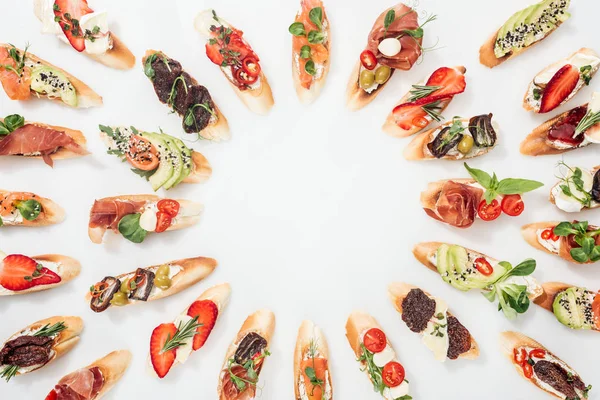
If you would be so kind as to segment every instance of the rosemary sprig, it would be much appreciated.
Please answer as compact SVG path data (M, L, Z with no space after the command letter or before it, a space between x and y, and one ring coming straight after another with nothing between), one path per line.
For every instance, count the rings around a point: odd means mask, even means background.
M0 378L5 379L7 383L9 381L10 381L11 378L15 376L19 369L19 367L17 366L11 365L7 365L0 373Z
M440 100L437 100L437 101L421 106L422 110L427 113L427 115L437 122L443 121L444 117L439 113L442 111L442 107L440 105Z
M410 91L410 96L408 99L409 103L414 101L428 96L437 90L441 88L441 86L416 85L412 85L412 89Z
M573 136L576 137L590 128L594 125L600 122L600 111L596 112L592 112L591 110L588 110L584 117L581 119L576 128Z
M34 333L33 336L40 337L46 337L53 336L61 332L66 329L67 329L67 324L66 326L63 320L52 325L48 324L44 325L41 329Z
M180 322L177 328L177 332L172 337L168 336L166 341L162 348L161 353L163 353L177 348L183 345L187 339L194 337L198 333L196 328L203 326L203 324L197 322L198 318L197 316L187 322L182 326L182 323Z

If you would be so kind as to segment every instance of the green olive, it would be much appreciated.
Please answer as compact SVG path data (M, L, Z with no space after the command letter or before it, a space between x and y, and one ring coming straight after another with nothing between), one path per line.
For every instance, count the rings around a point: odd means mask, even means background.
M390 77L391 73L391 69L389 66L381 65L375 71L375 82L379 84L382 84L386 82Z
M374 84L375 80L375 75L372 71L365 69L360 73L360 80L359 80L361 88L365 89L369 89Z
M465 154L469 153L473 147L474 141L472 137L472 136L465 134L461 140L458 144L457 148L460 153Z
M111 305L118 306L123 306L127 304L128 304L128 298L126 294L120 291L114 294L110 302Z
M129 286L129 279L125 279L121 282L120 291L121 292L127 294L129 294L130 290L131 290Z
M170 268L169 265L164 264L166 265L161 265L158 269L155 275L158 276L166 276L168 277L170 272Z
M163 290L165 290L171 287L172 282L168 275L157 275L154 280L154 285L159 288Z

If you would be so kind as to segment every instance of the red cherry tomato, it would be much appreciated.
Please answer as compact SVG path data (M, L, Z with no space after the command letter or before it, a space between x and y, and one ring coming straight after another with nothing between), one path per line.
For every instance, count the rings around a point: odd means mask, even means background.
M399 362L391 361L384 366L382 373L383 382L384 382L386 386L391 387L395 387L400 385L404 381L405 375L405 371L403 367Z
M367 349L368 350L374 353L378 353L384 350L387 344L386 336L384 332L377 328L372 328L365 333L363 341L364 344Z
M546 351L543 349L533 349L535 350L531 350L529 354L529 357L534 358L544 358L546 355Z
M257 58L253 56L250 55L248 56L242 60L242 68L249 76L254 77L258 77L261 71L261 68Z
M374 54L369 50L364 50L360 55L360 60L363 67L369 70L373 70L376 66L377 64L377 60Z
M547 240L557 241L560 237L555 234L554 235L553 228L549 228L547 229L546 229L542 232L541 237L542 239Z
M258 74L257 76L253 76L249 75L246 71L240 68L238 69L234 69L233 71L233 75L236 80L242 84L246 85L250 85L254 83L258 80Z
M177 216L179 212L180 208L180 205L178 201L171 199L161 199L157 204L157 209L162 212L166 213L168 215L173 218Z
M514 348L513 353L514 357L514 362L519 365L522 365L527 359L527 353L525 349L523 348Z
M513 216L518 216L523 212L524 208L524 203L520 195L516 194L511 195L506 195L502 198L501 205L502 211L508 215Z
M494 272L493 268L490 264L485 258L481 257L476 259L475 258L474 265L475 263L475 268L482 274L486 276L490 275Z
M155 232L160 233L166 231L171 225L172 221L172 217L168 214L165 212L160 211L156 213L157 217L157 222L155 230Z
M478 214L481 219L485 221L490 221L494 220L500 216L501 212L501 206L495 198L489 205L485 200L482 200L478 207Z
M45 399L46 400L56 400L58 395L57 396L57 392L53 389L47 396Z
M522 366L525 377L529 379L533 376L533 367L528 362L524 362Z

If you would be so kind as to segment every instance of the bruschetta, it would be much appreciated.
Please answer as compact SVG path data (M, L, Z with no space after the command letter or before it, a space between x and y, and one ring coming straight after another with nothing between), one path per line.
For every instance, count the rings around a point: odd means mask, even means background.
M215 141L228 140L230 136L228 122L212 98L207 88L199 84L194 78L184 71L180 63L160 51L150 49L145 52L142 62L145 74L152 83L159 101L169 106L173 112L178 114L182 119L182 128L187 133L196 133L202 138Z
M51 254L33 256L28 256L20 254L6 254L0 251L0 296L17 295L47 290L64 284L72 280L79 275L81 268L80 262L72 258L63 255Z
M400 282L393 282L388 287L388 292L390 299L406 325L413 332L421 334L423 343L432 351L436 360L443 362L447 359L454 360L459 358L468 359L476 359L479 355L479 349L477 343L469 331L449 310L447 303L443 300L430 294L415 286Z
M149 181L155 191L162 187L168 190L181 183L200 183L208 180L212 173L212 169L207 159L200 153L185 145L183 141L173 136L163 133L141 131L132 126L128 127L123 126L113 127L100 125L101 137L108 149L107 153L118 157L123 161L127 161L132 168L133 172Z
M542 390L560 399L587 399L592 385L586 386L576 371L538 342L518 332L506 331L500 334L500 342L503 353L511 362L520 375Z
M520 215L524 209L524 203L520 195L543 186L541 182L524 179L509 178L498 181L495 173L491 175L481 170L472 168L465 163L465 167L473 179L457 179L443 180L429 183L425 191L421 193L421 203L426 214L437 220L458 228L467 228L473 225L476 217L486 221L496 220L502 212L512 217Z
M537 113L546 113L569 101L584 85L588 85L600 66L600 59L596 53L591 49L587 48L582 48L567 58L560 60L541 71L537 74L529 85L523 100L523 108L528 111L533 111Z
M588 221L547 221L534 223L523 226L521 231L524 239L532 246L547 253L556 255L569 262L580 264L587 264L594 263L600 260L600 227L588 223Z
M535 156L544 155L559 154L593 144L600 143L600 92L594 92L590 102L574 108L559 115L547 121L533 130L523 141L520 146L520 152L525 155Z
M383 89L389 81L395 70L410 70L422 55L423 26L436 18L432 16L422 24L419 24L417 11L401 2L382 12L376 20L368 36L367 46L362 52L351 74L346 90L347 105L350 110L357 110L369 104Z
M202 280L212 273L217 266L217 261L211 258L197 257L171 261L166 263L137 269L132 272L115 276L106 276L102 280L91 286L86 298L93 312L103 312L111 306L121 307L141 302L152 301L168 297L186 289Z
M275 327L275 316L270 310L262 309L248 316L234 340L228 349L218 379L217 395L219 400L255 399L258 383L266 358L270 355L269 348Z
M467 159L480 156L485 154L494 148L497 142L497 124L492 119L492 113L475 116L469 119L456 116L450 121L424 132L417 134L404 151L404 157L408 160L426 160L435 159L458 160Z
M318 97L326 79L330 66L330 59L331 37L329 21L326 14L325 9L321 0L301 0L301 7L296 16L294 21L287 30L293 35L292 42L292 75L297 95L302 103L309 104Z
M41 123L26 121L21 115L13 114L0 119L0 156L18 156L41 159L52 168L54 160L78 157L90 154L86 149L86 140L82 132L64 127L48 125Z
M170 323L164 323L156 327L151 334L148 362L150 372L159 378L163 379L174 366L185 363L192 352L200 349L205 343L212 331L218 318L222 313L228 302L231 290L229 284L225 283L211 288L202 293L197 299Z
M132 356L130 352L126 350L119 350L110 353L104 357L95 361L86 367L79 369L63 377L48 394L46 400L57 400L77 398L79 400L99 400L120 380L129 366Z
M272 92L257 55L245 38L242 31L234 27L218 15L214 9L207 9L198 14L194 23L195 28L206 41L206 54L210 61L219 66L219 67L238 96L250 111L265 116L270 110L274 103Z
M187 228L199 222L203 208L202 204L186 200L162 199L155 195L122 195L95 200L91 210L88 228L88 234L92 242L98 244L102 243L105 232L110 229L115 233L119 233L128 240L137 243L143 242L149 232L159 233Z
M547 310L553 312L557 320L564 325L575 330L589 330L600 331L600 292L595 292L583 287L571 285L560 282L549 282L542 284L544 293L533 302Z
M441 67L437 69L426 79L412 86L409 92L404 95L388 116L382 128L388 134L395 137L405 137L410 136L424 129L433 121L440 122L443 118L441 114L449 104L455 95L465 92L466 84L465 75L466 69L463 65L454 67Z
M34 14L42 24L42 33L54 35L62 41L68 43L77 51L109 67L119 69L132 69L135 63L135 57L122 41L109 29L107 11L94 11L88 5L87 0L34 0Z
M576 166L570 166L563 162L559 164L559 176L560 181L552 187L549 198L551 203L561 210L567 212L578 212L587 209L591 209L600 207L600 165L589 169Z
M65 217L65 212L60 206L51 200L30 192L18 192L8 191L0 189L0 227L18 226L31 227L37 227L51 225L59 223L63 221Z
M70 316L55 316L35 322L11 336L0 348L0 377L8 382L15 376L26 374L42 368L71 350L79 341L79 336L83 328L82 318Z
M8 97L12 100L29 100L32 96L54 100L75 108L85 108L102 106L102 98L84 83L67 72L28 52L28 48L21 50L13 45L0 43L0 81Z
M354 311L349 317L346 324L346 336L350 345L356 356L361 370L367 374L373 386L374 391L378 393L386 400L409 400L413 398L409 395L409 383L406 377L404 366L399 362L396 353L379 323L370 315L364 312Z
M446 283L461 291L478 290L492 303L497 299L499 303L498 310L502 310L507 319L513 319L528 310L531 301L540 296L544 292L541 286L531 275L536 269L536 260L528 259L513 267L509 262L498 260L476 251L457 245L438 242L424 242L416 245L413 250L414 257L430 270L437 272Z
M333 400L333 391L331 373L329 361L329 350L328 345L322 330L311 321L304 320L299 328L294 355L294 382L295 400Z
M541 0L541 1L515 13L483 44L479 51L480 63L490 68L497 66L505 61L518 55L541 41L553 32L571 16L567 11L571 0Z

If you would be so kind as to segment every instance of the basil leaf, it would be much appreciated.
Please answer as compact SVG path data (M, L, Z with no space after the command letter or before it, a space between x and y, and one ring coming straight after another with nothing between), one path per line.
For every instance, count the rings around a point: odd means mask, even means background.
M384 27L387 32L387 28L394 22L395 18L395 11L394 9L390 9L386 14L384 18Z
M20 212L24 219L31 221L35 220L39 215L42 210L41 204L37 200L31 199L30 200L14 202L15 206Z
M324 40L324 34L318 31L313 30L308 33L308 39L309 43L314 44L318 44L323 42Z
M522 262L509 271L508 275L511 276L526 276L530 275L535 271L536 267L536 261L532 259L527 259Z
M308 60L305 65L305 70L308 74L313 76L316 74L316 70L314 62L312 60Z
M577 231L573 229L572 224L569 222L565 221L560 223L553 229L553 233L558 236L567 236L571 234L575 234L578 232Z
M306 45L303 45L300 51L300 58L305 59L307 59L311 57L311 51L310 46Z
M23 126L25 123L24 117L20 115L16 114L12 114L5 117L4 122L5 127L11 132Z
M292 35L297 36L305 36L306 34L305 29L303 23L299 22L294 22L289 26L288 30Z
M484 198L487 204L490 204L497 196L497 192L496 192L492 190L486 190L486 191L484 194Z
M144 66L144 72L147 77L153 80L155 76L155 72L152 66L152 63L156 60L157 56L156 52L147 57Z
M119 222L118 227L119 232L127 239L135 243L141 243L145 238L148 232L140 227L139 222L141 214L139 213L125 215Z
M486 189L490 189L492 182L492 178L487 172L477 169L469 167L467 163L465 161L464 165L467 170L472 177L482 186Z
M322 8L320 7L316 7L311 9L309 13L309 17L310 21L314 23L319 29L322 29L322 25L323 17Z
M501 180L498 184L497 190L499 194L507 195L514 194L521 194L532 191L538 188L543 186L543 183L536 181L524 179L508 178Z
M590 259L589 258L585 251L581 248L572 248L570 252L571 257L576 261L580 263L584 263L588 261Z

